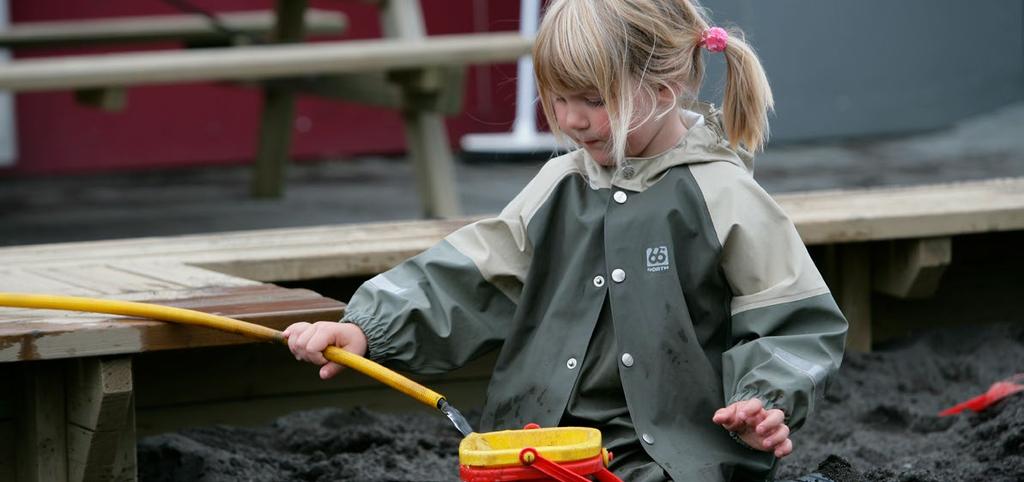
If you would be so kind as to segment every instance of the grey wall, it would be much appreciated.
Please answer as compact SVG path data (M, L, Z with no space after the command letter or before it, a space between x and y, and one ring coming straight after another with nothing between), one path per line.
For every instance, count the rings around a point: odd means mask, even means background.
M773 142L911 132L945 127L963 117L990 111L1006 104L1024 100L1024 0L957 1L953 0L824 0L810 1L704 0L716 23L739 26L761 56L775 95L777 113L771 120ZM702 97L709 100L721 99L724 60L712 54Z

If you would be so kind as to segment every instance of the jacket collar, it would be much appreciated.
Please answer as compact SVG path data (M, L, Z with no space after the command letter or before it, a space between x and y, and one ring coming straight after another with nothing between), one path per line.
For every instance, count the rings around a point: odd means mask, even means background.
M595 189L617 187L639 192L645 190L659 180L669 168L681 165L719 161L731 162L753 174L753 156L743 148L731 149L723 132L721 111L715 108L713 104L699 103L693 106L694 110L680 109L680 114L688 131L673 148L654 156L641 158L627 158L616 168L600 166L583 148L576 151L582 154L583 162L591 187Z

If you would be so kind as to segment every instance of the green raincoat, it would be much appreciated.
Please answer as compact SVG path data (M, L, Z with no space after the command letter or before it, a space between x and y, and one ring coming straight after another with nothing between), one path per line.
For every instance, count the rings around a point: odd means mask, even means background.
M558 425L580 383L586 355L600 317L610 317L613 344L590 357L612 356L638 445L675 481L767 480L774 464L773 455L742 446L711 420L714 411L733 402L758 397L770 408L782 408L793 431L803 424L841 362L847 324L788 217L753 179L750 155L730 149L723 135L719 113L701 105L702 114L681 111L689 131L676 147L651 158L628 158L617 170L600 167L581 149L551 160L499 216L467 225L423 253L366 282L353 296L343 320L360 325L369 340L368 357L398 369L424 374L451 371L490 350L500 348L479 430L516 429L532 421L546 427Z

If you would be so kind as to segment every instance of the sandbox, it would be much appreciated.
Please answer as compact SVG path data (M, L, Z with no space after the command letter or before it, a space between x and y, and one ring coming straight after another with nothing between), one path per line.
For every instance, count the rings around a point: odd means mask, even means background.
M812 421L794 435L795 453L780 463L779 479L797 477L822 468L837 481L1024 481L1024 393L1014 394L982 412L939 418L938 411L985 391L994 382L1024 370L1024 323L951 328L889 343L868 354L852 353L846 356L840 374L815 408ZM360 409L326 408L287 415L266 426L245 428L221 426L197 428L143 438L138 448L140 481L435 481L458 480L458 446L461 436L440 414L383 414Z

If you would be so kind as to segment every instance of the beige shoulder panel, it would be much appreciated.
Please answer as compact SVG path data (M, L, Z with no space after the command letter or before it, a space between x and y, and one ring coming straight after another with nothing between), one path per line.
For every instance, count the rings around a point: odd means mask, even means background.
M485 279L493 284L517 304L532 256L532 247L527 236L527 228L532 218L565 176L580 173L579 154L575 152L548 161L531 181L502 211L497 217L485 219L461 228L445 238L455 249L473 261Z
M792 222L779 206L743 168L727 162L712 162L689 166L705 200L717 237L722 248L722 263L724 272L733 291L732 313L799 300L828 292L826 285L810 257Z

